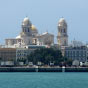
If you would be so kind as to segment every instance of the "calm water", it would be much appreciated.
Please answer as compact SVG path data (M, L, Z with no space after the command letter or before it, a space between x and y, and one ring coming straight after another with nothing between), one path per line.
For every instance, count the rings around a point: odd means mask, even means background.
M56 72L58 73L0 73L0 88L88 88L88 73L60 73Z

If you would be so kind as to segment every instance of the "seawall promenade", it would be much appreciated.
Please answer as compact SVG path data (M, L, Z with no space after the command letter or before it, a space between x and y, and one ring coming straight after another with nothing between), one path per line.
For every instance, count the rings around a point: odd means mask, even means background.
M88 72L88 67L68 67L64 68L60 67L36 67L38 68L34 67L0 67L0 72Z

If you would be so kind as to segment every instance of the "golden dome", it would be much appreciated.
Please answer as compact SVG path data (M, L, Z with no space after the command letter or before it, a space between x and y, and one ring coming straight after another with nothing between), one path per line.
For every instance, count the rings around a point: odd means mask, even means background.
M35 26L33 25L32 24L31 28L33 31L37 30Z

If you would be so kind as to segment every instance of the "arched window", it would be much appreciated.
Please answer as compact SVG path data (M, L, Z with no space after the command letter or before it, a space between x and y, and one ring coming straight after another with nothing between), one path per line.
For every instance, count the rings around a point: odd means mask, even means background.
M67 43L65 39L64 41L64 45L67 45Z
M30 32L29 29L28 27L28 32Z
M63 30L61 28L61 33L63 33Z
M64 28L64 33L66 33L66 30Z
M26 29L25 27L25 32L27 32Z
M61 29L59 29L59 32L61 32Z
M23 31L24 33L24 28Z

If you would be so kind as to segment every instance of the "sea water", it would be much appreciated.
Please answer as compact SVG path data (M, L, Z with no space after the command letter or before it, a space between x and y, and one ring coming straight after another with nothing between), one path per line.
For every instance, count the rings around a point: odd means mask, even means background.
M58 72L54 73L55 72L50 73L52 72L46 73L48 72L42 73L44 72L40 73L37 72L31 73L32 72L24 73L25 72L21 73L23 72L18 73L12 72L14 73L0 73L0 88L88 88L88 73L79 73L81 72L75 73L62 73Z

